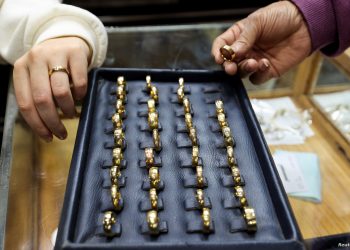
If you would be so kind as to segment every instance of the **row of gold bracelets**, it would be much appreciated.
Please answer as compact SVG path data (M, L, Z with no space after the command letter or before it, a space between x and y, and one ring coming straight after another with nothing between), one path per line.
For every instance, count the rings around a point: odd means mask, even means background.
M119 212L123 206L122 201L122 197L120 192L120 188L118 184L118 180L121 176L121 166L123 158L123 152L125 145L125 137L123 129L123 119L125 116L126 91L126 82L123 76L119 76L117 80L116 98L116 102L115 106L116 110L115 114L112 117L112 121L114 129L114 146L112 155L113 159L113 164L110 169L110 174L111 188L110 186L111 201L113 205L113 211L106 211L104 215L103 226L104 232L106 236L115 236L114 232L112 232L112 228L116 221L116 215L114 211Z
M151 98L147 101L148 109L148 124L152 134L153 141L154 147L145 148L145 159L147 170L148 168L150 185L149 196L151 208L147 213L146 217L149 233L153 235L157 235L160 233L159 228L160 224L160 220L158 216L158 191L160 183L160 179L159 168L155 164L155 152L159 152L161 149L161 144L159 132L159 117L156 108L158 101L158 91L156 87L151 82L151 78L148 74L146 77L146 88Z
M216 113L218 122L221 128L222 134L224 138L224 142L226 147L228 164L230 169L233 180L234 186L234 195L238 200L240 204L240 208L241 210L247 226L247 231L251 232L255 232L257 229L257 225L256 221L255 212L253 208L248 205L248 201L245 194L242 184L242 180L241 176L234 153L235 142L232 136L230 128L226 118L223 101L221 100L216 100L215 104L216 106Z
M181 76L179 79L179 86L177 92L178 102L183 105L184 110L184 114L187 131L190 139L192 143L192 167L196 170L197 188L195 193L196 199L200 207L201 211L201 215L203 226L203 233L210 233L211 223L210 208L205 206L205 198L204 187L205 187L203 171L203 166L201 166L199 160L200 156L199 149L199 145L196 128L194 127L193 122L191 111L191 104L189 98L185 94L184 80Z

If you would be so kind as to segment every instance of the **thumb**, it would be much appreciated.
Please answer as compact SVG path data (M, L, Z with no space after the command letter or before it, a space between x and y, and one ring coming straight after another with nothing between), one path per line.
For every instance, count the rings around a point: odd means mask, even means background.
M241 21L236 24L239 28L241 31L236 41L232 44L232 48L235 53L235 61L240 61L246 58L246 56L252 48L254 45L256 41L258 36L258 32L256 24L249 18L249 17Z

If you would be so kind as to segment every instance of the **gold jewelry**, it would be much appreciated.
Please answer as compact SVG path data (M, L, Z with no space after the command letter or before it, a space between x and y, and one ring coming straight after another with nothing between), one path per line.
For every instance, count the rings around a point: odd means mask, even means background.
M148 75L146 77L146 89L149 91L151 91L152 84L151 83L151 77L152 76Z
M146 166L149 168L154 165L154 155L153 148L145 148L145 158Z
M111 182L112 184L116 184L117 186L118 182L118 178L121 176L120 167L117 165L113 165L110 170L110 174Z
M177 93L178 101L180 104L183 103L183 100L185 96L184 91L184 87L179 86L178 90L177 88Z
M242 186L235 186L234 189L234 194L237 199L238 197L239 203L240 201L240 206L243 207L247 206L248 204L245 194L245 193Z
M196 189L196 199L199 204L201 208L204 208L205 203L204 198L204 193L203 189Z
M184 113L191 113L191 107L190 107L191 105L188 97L185 96L183 99Z
M121 206L121 195L119 191L118 185L114 184L112 184L111 187L111 193L112 203L115 208L115 209L120 210Z
M122 123L123 125L122 119L120 114L116 113L112 116L112 122L114 126L114 128L122 128Z
M228 124L226 120L225 114L223 113L218 113L217 116L218 121L221 128L226 127L224 126L228 126Z
M155 101L154 99L150 99L147 101L148 109L148 113L151 113L156 112Z
M209 232L210 230L210 209L208 208L203 208L202 210L202 214L201 218L202 216L203 226L203 231L205 232Z
M150 94L151 98L152 98L156 101L154 102L158 102L158 91L156 87L157 86L151 86L151 89Z
M230 146L233 147L234 145L233 137L232 137L230 128L227 126L226 126L222 128L222 132L223 134L226 147Z
M179 88L183 88L184 86L184 79L185 78L181 77L179 79Z
M194 167L198 165L199 159L199 147L197 146L193 146L192 149L192 166Z
M160 178L159 171L157 167L151 167L149 170L149 174L150 184L151 188L156 188L156 190L159 186L160 182Z
M215 101L216 109L217 114L222 113L224 113L223 101L219 99Z
M191 128L193 127L193 122L191 113L185 113L185 121L188 132L190 129Z
M189 131L189 136L193 146L198 146L198 143L196 129L193 127L191 127Z
M107 211L104 213L103 224L103 229L105 234L109 237L109 236L113 236L112 233L112 225L116 223L116 219L114 213L111 211Z
M147 212L147 223L149 228L151 232L156 233L158 233L159 219L158 215L156 210L151 210Z
M118 99L116 101L116 112L121 115L123 115L125 112L125 108L122 100Z
M154 145L154 147L156 151L160 151L161 149L161 145L159 133L158 129L153 129L152 133Z
M158 197L157 192L155 188L151 188L149 192L149 196L152 209L153 209L157 210L158 208Z
M250 207L244 207L243 210L243 216L246 222L247 226L247 230L251 232L255 232L257 229L257 225L255 213L254 209Z
M231 168L232 167L236 166L236 160L234 155L234 151L232 146L227 146L227 154L228 164Z
M114 164L120 166L121 164L122 159L123 161L123 156L122 149L118 147L116 148L114 148L112 153L113 157L113 162Z
M232 62L235 57L235 53L232 48L232 47L228 45L224 45L224 46L220 48L220 52L223 59L226 61Z
M117 99L119 99L123 101L123 103L125 103L126 97L126 93L124 87L124 85L119 85L121 86L117 86L117 90L116 93Z
M148 113L148 123L151 130L156 129L158 129L158 113L156 112L151 112L153 113Z
M199 165L197 166L196 167L196 173L197 183L198 187L203 187L204 185L203 167Z
M122 148L123 147L123 143L125 139L125 136L122 129L120 128L118 128L114 130L114 138L115 146L118 147Z
M48 72L49 77L51 77L52 74L56 72L63 72L67 74L68 76L69 77L70 77L70 73L66 67L60 65L58 66L52 67Z
M240 185L242 180L241 177L240 173L239 168L235 167L231 167L231 172L233 179L235 187L236 185Z
M120 86L125 86L126 84L125 80L123 76L119 76L117 79L117 85Z

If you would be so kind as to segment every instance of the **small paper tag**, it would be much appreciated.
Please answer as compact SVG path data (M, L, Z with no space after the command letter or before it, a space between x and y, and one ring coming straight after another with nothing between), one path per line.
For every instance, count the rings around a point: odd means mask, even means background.
M287 193L304 192L308 191L308 189L302 172L299 164L297 160L294 155L288 154L276 154L278 155L274 155L274 160L285 190Z

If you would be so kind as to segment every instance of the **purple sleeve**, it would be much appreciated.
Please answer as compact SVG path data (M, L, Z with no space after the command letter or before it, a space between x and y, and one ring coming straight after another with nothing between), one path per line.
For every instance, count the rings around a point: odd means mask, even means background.
M312 51L320 50L325 54L329 56L335 56L343 52L346 48L350 46L350 0L292 0L303 15L308 27L311 36L312 46Z

